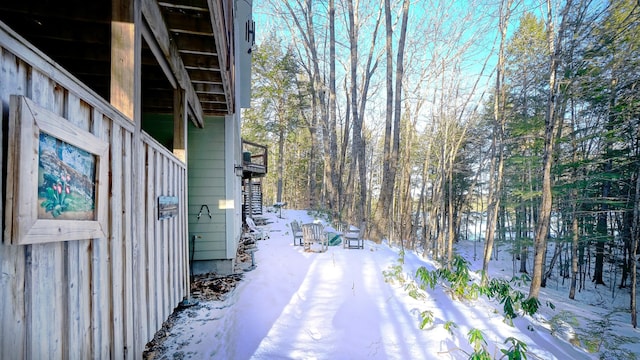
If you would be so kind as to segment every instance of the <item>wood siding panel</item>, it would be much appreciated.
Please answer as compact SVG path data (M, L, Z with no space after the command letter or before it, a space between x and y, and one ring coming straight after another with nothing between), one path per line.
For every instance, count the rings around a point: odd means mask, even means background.
M91 344L91 298L85 294L91 294L91 261L90 252L91 240L80 240L64 242L66 255L65 270L67 278L66 290L68 298L66 311L70 314L77 312L77 316L68 318L67 346L64 357L69 358L91 358L90 348L82 344ZM66 113L69 121L84 130L91 132L94 113L89 106L73 93L65 92L68 99ZM100 115L99 121L103 121Z
M111 350L111 328L110 324L111 290L111 281L113 281L109 270L111 238L108 237L103 239L92 239L92 287L91 293L92 325L92 359L102 358L109 357ZM93 134L105 141L109 141L112 136L111 129L111 119L106 116L97 116L94 122ZM110 149L108 162L112 163L112 159L113 155ZM111 186L108 191L111 192ZM108 286L104 285L107 282Z
M27 328L26 319L27 315L26 302L26 260L27 246L15 246L0 244L0 295L2 299L0 303L0 328L10 330L4 331L0 337L0 359L26 359L26 348ZM24 62L18 60L16 56L0 47L0 95L0 104L2 123L7 121L4 114L8 112L10 94L17 94L24 95L26 91L26 72L28 68ZM2 134L3 139L7 134ZM5 239L5 244L10 242ZM2 160L5 161L4 153ZM10 175L7 180L11 181Z
M27 252L27 281L28 285L27 290L28 315L27 328L27 341L28 357L33 359L62 358L62 336L64 329L64 319L63 303L65 295L63 291L63 256L63 243L49 243L45 244L32 245L30 251ZM31 67L30 82L30 92L26 94L49 110L59 113L60 105L55 102L55 84L43 73Z
M147 288L148 308L148 315L149 328L153 329L157 329L159 325L157 317L157 298L156 289L157 285L156 280L156 262L153 260L156 259L155 250L156 246L155 235L155 216L154 212L155 208L155 197L152 191L147 191L146 195L147 199L146 204L146 237L147 251L146 255L147 261L146 273L148 286ZM154 158L155 152L150 148L146 148L146 163L147 167L146 178L146 189L154 189L155 173L155 163Z
M170 315L172 308L169 308L169 301L168 296L170 289L167 281L168 277L168 254L169 250L168 235L168 225L166 220L159 223L161 230L158 235L162 244L161 253L160 251L158 261L160 265L159 277L162 288L161 298L162 300L162 305L160 318L165 319ZM156 196L166 193L168 176L167 171L167 163L165 157L159 157L159 167L160 173L156 175L159 182L157 189Z
M125 284L124 279L125 256L124 251L124 235L122 225L123 216L111 216L109 226L111 230L110 239L111 274L113 278L112 285L113 300L112 301L112 316L111 321L114 328L113 341L117 344L124 344L124 331L123 317ZM111 155L111 170L112 178L117 179L122 179L125 173L123 167L124 158L121 128L116 124L112 124L110 149ZM123 182L131 181L131 179L124 178L125 181L111 181L110 202L111 212L124 214L123 209ZM120 359L124 359L123 347L117 346L114 350L113 357Z
M26 290L27 304L27 358L36 359L62 359L62 340L64 312L61 305L63 301L62 284L62 262L57 260L62 258L62 244L58 243L32 245L27 255L27 272L26 279L28 284Z
M122 163L123 161L123 188L122 196L123 200L122 213L122 221L124 261L123 267L124 275L124 285L123 334L123 349L126 359L134 359L145 349L138 344L134 342L135 322L135 314L133 310L135 298L141 290L134 286L134 282L135 274L133 270L134 258L134 244L144 241L134 231L134 219L139 215L132 210L138 206L134 205L134 193L139 191L141 184L137 182L135 187L134 184L135 173L133 170L133 157L134 151L133 136L131 133L119 128L118 129L122 136L123 150ZM131 174L130 176L124 174Z

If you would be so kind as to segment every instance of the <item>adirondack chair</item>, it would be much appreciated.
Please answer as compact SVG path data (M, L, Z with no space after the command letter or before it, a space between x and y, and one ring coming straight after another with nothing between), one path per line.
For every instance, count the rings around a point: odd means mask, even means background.
M328 240L323 227L321 224L314 223L302 224L303 240L304 250L311 251L311 246L315 243L319 243L321 247L321 252L325 252L328 248Z
M251 233L255 236L256 240L265 240L269 238L268 234L267 233L264 229L259 228L255 223L251 217L246 217L246 224L248 228L250 233Z
M353 226L349 226L346 230L343 235L344 242L343 243L344 248L353 249L364 249L364 244L363 235L366 223L362 222L359 228Z
M293 243L295 247L296 245L296 239L301 247L303 244L303 233L301 228L299 224L296 220L293 220L290 225L291 225L292 234L293 238Z

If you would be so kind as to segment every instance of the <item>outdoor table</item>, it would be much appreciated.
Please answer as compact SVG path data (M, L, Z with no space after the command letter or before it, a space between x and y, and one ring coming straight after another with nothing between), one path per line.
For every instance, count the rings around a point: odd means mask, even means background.
M285 202L277 202L273 204L273 206L275 209L279 209L279 213L278 217L281 218L282 218L282 208L286 206L288 204Z

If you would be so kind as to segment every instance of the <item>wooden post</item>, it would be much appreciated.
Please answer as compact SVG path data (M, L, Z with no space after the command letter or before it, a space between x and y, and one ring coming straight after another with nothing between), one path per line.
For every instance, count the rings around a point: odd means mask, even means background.
M112 0L111 44L110 103L136 125L132 135L132 146L126 152L131 156L132 179L141 179L144 172L145 156L141 139L141 69L142 35L141 0ZM111 322L113 337L110 352L113 358L131 359L142 350L135 347L134 338L139 339L140 335L135 333L134 315L132 265L134 261L133 248L143 240L143 227L135 220L121 224L116 221L110 224L133 236L120 236L116 230L109 235L112 255L112 276L118 279L113 281L111 305ZM133 209L122 208L127 213L131 214L133 219L144 219L144 198L145 190L141 181L124 182L120 184L114 184L114 188L128 188L124 193L132 194ZM139 259L135 258L137 265Z
M174 117L173 121L174 127L173 150L174 155L186 164L187 159L188 107L187 95L186 90L179 87L174 92ZM179 202L181 211L184 213L185 222L179 230L180 236L185 241L181 243L183 251L181 255L185 277L179 280L181 286L186 288L187 297L182 304L188 304L191 299L191 272L189 255L190 248L187 222L188 202L188 187L186 183L182 187L182 192L176 195L180 196ZM187 180L187 169L185 168L185 172L184 179Z
M135 5L139 0L112 0L111 42L111 70L110 93L110 103L132 121L139 122L136 118L140 116L140 104L141 44L140 31L136 25L140 18L139 11L134 11Z
M253 218L254 213L253 210L253 181L252 177L249 177L248 182L247 199L248 197L248 212L250 217Z
M187 113L188 105L186 102L186 93L184 89L179 88L174 91L174 117L173 122L174 126L173 153L184 163L186 163L187 138L186 137L187 131L186 127L188 122L187 123L188 111Z

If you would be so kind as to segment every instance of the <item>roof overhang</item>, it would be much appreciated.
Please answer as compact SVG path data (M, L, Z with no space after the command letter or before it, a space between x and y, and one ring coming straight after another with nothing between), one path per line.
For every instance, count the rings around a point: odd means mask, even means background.
M175 90L183 90L189 116L196 126L203 127L203 116L223 116L234 112L234 85L230 67L233 62L233 0L139 0L142 14L140 28L142 38L141 55L141 108L143 113L173 113ZM5 1L0 4L0 19L103 97L109 99L112 0L85 1L81 0L53 1L31 0Z

